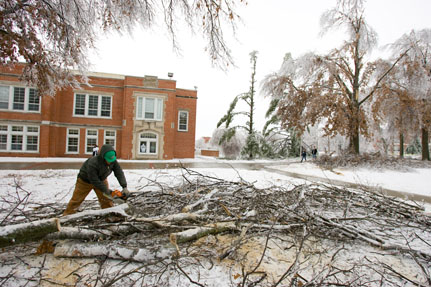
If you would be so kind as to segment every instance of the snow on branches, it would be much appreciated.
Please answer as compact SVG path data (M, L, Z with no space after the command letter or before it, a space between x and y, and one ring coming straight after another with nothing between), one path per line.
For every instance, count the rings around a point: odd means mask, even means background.
M80 78L75 76L73 71L77 70L79 74L84 75L89 65L87 58L89 51L95 47L95 41L101 33L114 32L130 32L139 25L145 29L155 26L158 20L164 21L164 25L172 39L173 48L178 49L178 44L176 38L177 28L182 20L192 30L196 30L208 40L206 49L213 63L225 67L233 62L223 34L222 24L227 22L235 33L235 23L240 19L235 10L235 4L242 1L231 0L215 1L206 0L192 1L159 1L137 0L122 1L48 0L41 1L37 0L5 0L0 3L0 46L0 65L13 65L23 61L27 63L23 71L22 79L30 85L37 86L42 95L47 94L53 96L57 90L70 85L76 87L87 82L86 77Z
M21 285L44 281L62 284L66 278L61 279L48 272L51 262L78 261L83 263L63 273L75 285L98 285L139 286L143 283L160 286L195 284L199 286L214 286L221 283L225 286L276 286L314 284L350 286L375 283L401 286L407 282L413 285L431 284L429 271L431 255L429 247L431 243L430 218L418 204L386 196L377 191L366 188L345 188L319 183L300 184L291 186L275 185L260 188L244 180L237 171L238 180L230 181L184 168L179 178L168 180L141 180L142 184L130 197L128 204L100 211L94 201L91 206L96 209L60 218L63 235L57 238L53 232L42 245L47 245L54 256L44 254L40 245L38 256L45 258L42 264L30 262L28 256L38 243L5 247L2 254L1 280ZM54 203L25 212L25 223L61 216L62 207L53 208ZM15 218L22 222L22 218L3 210L1 215L9 215L8 224L13 224ZM114 214L121 217L116 223L108 221ZM24 275L18 272L22 268L29 270Z

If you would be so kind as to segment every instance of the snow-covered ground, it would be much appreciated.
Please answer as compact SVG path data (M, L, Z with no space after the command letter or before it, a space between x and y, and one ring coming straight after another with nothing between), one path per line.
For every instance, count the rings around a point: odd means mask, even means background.
M210 157L198 157L194 159L188 159L161 161L151 161L151 162L174 163L203 163L208 162L212 163L245 164L258 164L262 166L268 165L272 169L314 177L359 184L398 191L405 193L416 194L431 198L431 187L429 179L431 178L431 168L409 168L405 170L395 170L371 168L338 168L331 170L322 169L310 161L300 163L298 159L281 160L277 161L263 160L248 161L244 160L221 160ZM24 184L24 187L36 191L38 196L43 200L51 198L51 192L46 192L47 187L58 186L63 188L60 198L67 201L75 184L77 170L42 170L16 171L0 170L0 186L5 175L12 173L31 182L32 188ZM288 184L305 181L303 180L277 174L264 169L260 171L244 169L238 169L239 174L231 168L210 168L208 169L201 169L228 180L233 180L239 176L250 182L255 182L259 185L282 181ZM153 170L141 169L143 170L124 170L131 190L135 189L145 177L154 177L161 173L165 175L178 175L180 171L175 169ZM3 157L2 162L83 162L85 158L27 158ZM110 175L109 182L112 187L119 187L113 175ZM120 164L124 162L144 162L146 161L119 160ZM427 209L431 210L428 204Z
M272 166L274 168L299 174L307 175L335 180L342 181L376 187L380 187L397 191L422 195L431 197L431 185L429 181L431 177L431 168L410 168L406 171L370 168L336 168L332 170L322 169L311 162L300 163L296 162L288 165Z
M311 176L315 179L322 178L384 188L403 192L423 195L431 198L430 180L431 176L431 169L423 168L410 168L405 171L386 170L367 168L347 168L330 170L323 170L311 162L300 163L298 159L279 161L229 161L200 157L195 159L173 160L167 162L179 162L186 163L201 162L238 163L252 163L269 167L257 170L244 168L201 168L193 169L201 173L232 181L236 181L240 178L245 181L253 183L259 188L276 185L286 187L304 183L307 180L288 176L289 173ZM0 197L5 197L16 193L16 186L18 185L29 194L29 201L43 203L67 203L72 194L78 170L74 169L55 170L49 169L47 170L0 170ZM181 181L182 169L131 169L125 171L130 191L141 189L149 182L154 181L172 184ZM217 265L210 273L201 275L208 278L209 286L229 286L236 274L226 274L226 270ZM34 158L2 158L2 162L48 162L83 161L86 159ZM109 178L110 188L120 188L113 174ZM423 204L427 212L431 212L431 204ZM91 192L87 199L96 199L95 194ZM176 281L175 285L182 286L190 286ZM59 261L53 261L52 270ZM5 276L5 270L0 269L0 273ZM251 247L263 246L262 242ZM4 254L3 260L6 260L8 255ZM58 274L64 273L63 268ZM272 269L279 265L275 263ZM70 267L71 271L77 267Z

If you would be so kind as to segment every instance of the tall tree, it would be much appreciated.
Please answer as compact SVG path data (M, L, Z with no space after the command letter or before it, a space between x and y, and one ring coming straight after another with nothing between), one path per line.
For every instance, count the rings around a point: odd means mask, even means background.
M282 127L280 117L278 112L278 108L280 99L278 98L273 98L271 101L265 116L267 120L263 128L262 133L261 152L263 157L273 157L271 158L279 157L283 158L287 156L294 157L299 156L300 144L300 140L298 138L294 129L287 130Z
M377 37L375 32L366 22L364 16L364 0L338 0L336 7L323 14L321 20L322 34L339 27L346 28L348 37L340 48L334 49L327 54L321 56L310 53L295 60L289 55L284 59L283 65L279 73L268 76L265 80L265 89L267 94L273 97L283 95L279 109L282 121L289 127L294 127L302 133L307 125L313 125L319 122L324 122L326 135L340 134L350 139L350 151L359 155L359 144L360 134L368 136L369 117L363 106L370 101L373 95L386 75L398 62L399 58L385 71L377 72L375 63L368 60L367 56L377 44Z
M404 143L406 138L411 138L416 137L419 123L418 118L415 99L409 91L408 85L409 79L407 69L409 68L401 63L392 70L382 82L381 87L377 92L373 100L372 111L376 126L385 126L389 133L393 135L397 132L400 147L399 150L400 159L404 157ZM387 69L391 64L387 61L381 60L379 63L380 69Z
M252 65L252 71L249 91L236 96L232 102L226 114L221 118L217 124L217 128L224 124L226 129L225 133L220 140L220 143L230 139L235 133L237 129L242 129L246 130L248 136L244 147L242 153L246 155L250 159L254 158L259 152L259 145L257 133L254 126L255 124L255 90L256 78L255 80L256 73L257 51L250 52L250 61ZM235 117L239 115L244 115L246 118L246 123L234 126L231 126ZM239 100L245 102L249 110L243 111L237 111L235 110Z
M235 4L244 0L223 0L217 1L207 0L185 1L162 0L158 1L144 0L130 0L126 1L112 0L73 0L2 0L0 4L0 65L7 65L14 64L24 60L27 64L22 75L22 79L39 88L42 93L54 95L56 90L66 85L78 85L80 80L76 80L71 70L78 70L84 75L89 63L86 57L89 50L94 48L95 40L99 34L111 31L130 32L137 24L147 29L155 25L158 15L162 15L165 26L171 36L174 47L177 49L176 30L181 18L193 30L198 30L208 40L206 49L209 53L214 64L222 66L232 63L232 59L224 38L222 27L222 22L228 22L235 32L235 23L240 19L235 11Z
M415 101L415 106L419 120L419 124L422 136L422 160L430 160L429 143L431 123L431 29L424 29L419 31L412 31L408 34L405 34L391 46L395 55L407 50L406 55L401 62L403 66L402 72L399 76L398 88L408 95Z

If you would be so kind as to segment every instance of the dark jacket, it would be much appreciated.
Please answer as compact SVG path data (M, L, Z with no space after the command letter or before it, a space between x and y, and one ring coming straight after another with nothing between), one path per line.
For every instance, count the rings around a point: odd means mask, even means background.
M108 193L108 189L103 182L113 171L118 181L123 188L127 187L127 182L122 169L117 161L115 161L109 165L105 162L104 155L107 152L115 149L110 145L103 145L100 150L98 155L87 159L82 166L77 177L88 183L92 184L95 188L100 189L103 193Z

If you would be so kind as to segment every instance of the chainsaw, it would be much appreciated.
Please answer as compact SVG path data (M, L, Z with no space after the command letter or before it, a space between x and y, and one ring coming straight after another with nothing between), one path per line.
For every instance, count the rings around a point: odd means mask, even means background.
M119 204L125 203L128 197L119 190L111 190L109 195L106 196L116 203Z

